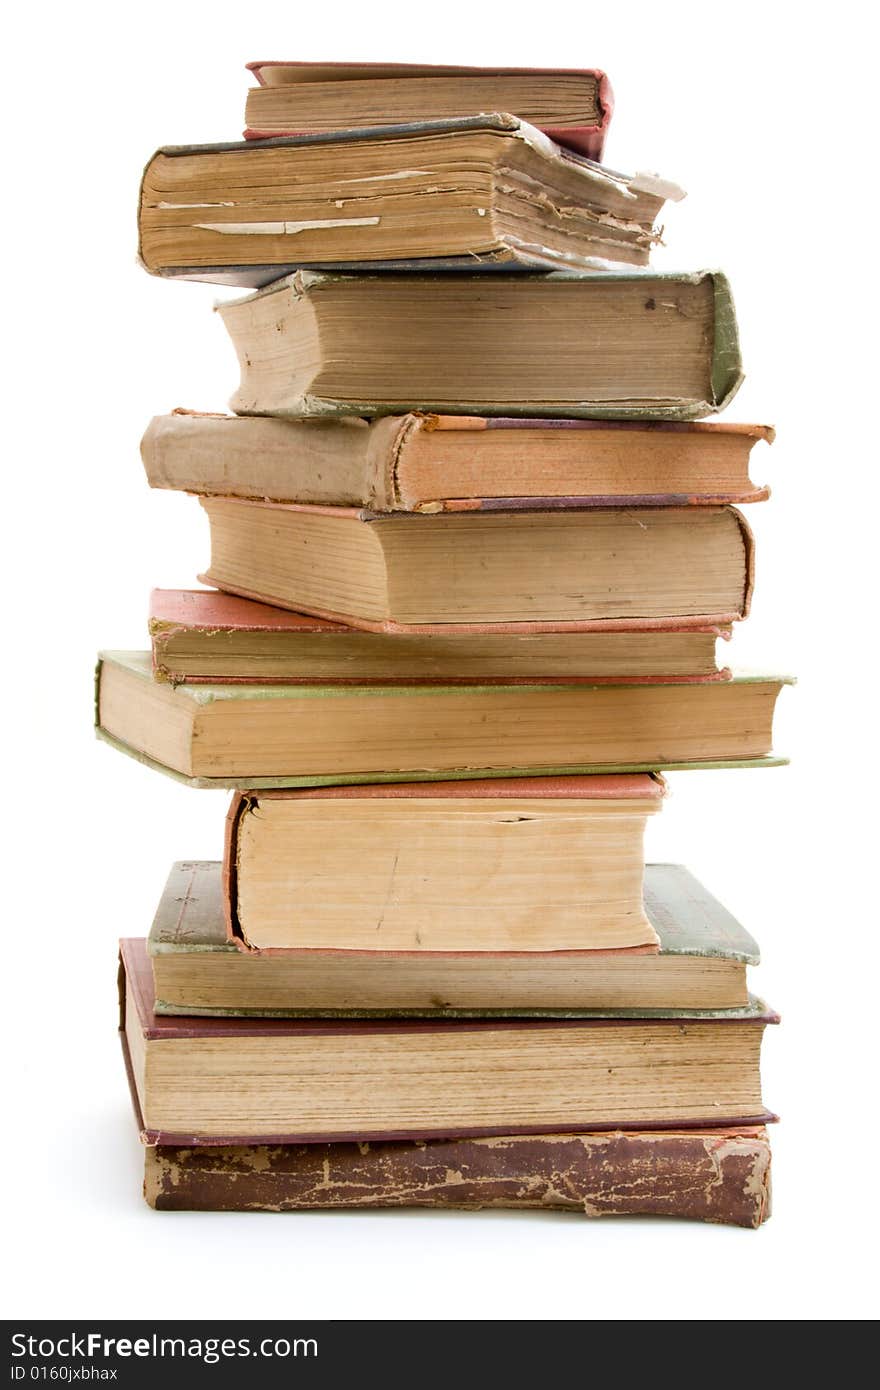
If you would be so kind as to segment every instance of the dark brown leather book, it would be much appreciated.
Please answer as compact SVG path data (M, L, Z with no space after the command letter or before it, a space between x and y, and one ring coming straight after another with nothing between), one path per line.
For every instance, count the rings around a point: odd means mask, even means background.
M588 1216L663 1216L756 1228L770 1216L770 1145L763 1127L728 1129L557 1134L411 1142L176 1147L162 1146L145 1148L144 1197L150 1206L163 1211L275 1211L392 1208L517 1209L564 1210Z

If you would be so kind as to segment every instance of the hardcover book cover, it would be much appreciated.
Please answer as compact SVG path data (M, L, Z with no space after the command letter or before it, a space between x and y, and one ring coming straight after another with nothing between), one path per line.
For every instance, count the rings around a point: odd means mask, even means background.
M644 838L647 819L660 810L666 789L662 778L648 775L474 779L444 783L404 781L382 785L244 792L233 796L228 816L224 863L230 937L269 950L389 951L398 954L476 955L488 950L502 956L559 951L609 956L657 953L659 942L643 908Z
M269 605L308 613L369 632L403 635L506 634L684 630L727 626L748 616L754 583L754 537L747 520L736 508L555 509L505 519L499 512L432 517L224 498L201 498L211 531L211 566L198 577L201 583ZM358 569L345 567L345 543L369 547L369 582L352 582ZM322 566L320 548L341 553L338 565ZM647 582L649 574L664 587L659 597Z

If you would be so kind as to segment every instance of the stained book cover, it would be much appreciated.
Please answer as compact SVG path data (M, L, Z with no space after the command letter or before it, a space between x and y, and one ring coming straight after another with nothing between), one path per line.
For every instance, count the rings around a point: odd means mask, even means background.
M401 1142L172 1147L165 1145L145 1147L144 1199L160 1211L275 1211L403 1208L560 1210L587 1216L662 1216L757 1228L770 1216L770 1147L764 1127L730 1129L587 1133Z
M614 108L613 90L607 74L595 68L571 69L549 69L521 67L483 67L431 64L318 62L268 60L248 62L246 66L261 87L282 87L295 83L299 85L330 80L343 82L387 78L417 79L421 77L458 76L520 76L527 77L556 76L594 79L596 84L597 119L590 124L540 125L541 132L558 144L564 146L593 161L601 161L607 132ZM268 132L247 128L244 133L246 139L264 139Z

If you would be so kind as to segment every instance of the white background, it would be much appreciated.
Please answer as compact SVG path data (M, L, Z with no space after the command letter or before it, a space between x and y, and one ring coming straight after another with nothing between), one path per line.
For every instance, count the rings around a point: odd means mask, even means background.
M5 832L3 1002L7 1317L309 1317L799 1319L866 1317L874 1267L876 1096L875 718L876 484L876 152L867 139L875 111L872 36L859 26L870 7L766 4L486 5L447 0L439 6L152 2L145 6L85 4L18 8L4 69L4 484ZM754 984L785 1016L764 1042L765 1100L784 1117L775 1131L775 1215L762 1231L540 1214L361 1213L269 1215L153 1214L140 1199L141 1161L115 1034L115 938L146 933L172 859L220 856L225 795L182 787L95 743L91 731L91 668L97 647L144 647L148 588L191 585L207 557L207 527L194 500L147 490L137 448L149 417L177 406L222 409L238 378L234 355L211 305L220 289L151 279L135 264L135 215L140 169L156 145L238 138L251 58L373 59L605 67L618 101L605 158L614 168L658 170L690 191L669 213L662 268L725 267L735 290L748 378L728 418L775 422L779 441L753 453L755 480L772 482L773 500L748 511L759 545L754 613L727 650L735 663L799 673L779 702L776 746L794 759L787 770L675 774L664 814L649 826L649 857L684 860L744 920L764 948Z

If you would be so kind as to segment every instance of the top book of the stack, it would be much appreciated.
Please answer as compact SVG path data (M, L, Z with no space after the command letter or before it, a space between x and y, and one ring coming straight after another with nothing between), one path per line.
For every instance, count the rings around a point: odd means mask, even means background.
M480 266L527 270L645 267L662 234L656 223L665 200L683 198L683 190L653 174L620 174L564 148L518 116L501 112L200 146L161 148L147 164L142 183L139 218L140 254L146 270L158 275L260 287L296 269L473 269Z
M247 93L245 138L383 126L420 120L442 120L468 113L510 111L544 132L547 136L593 160L601 160L607 128L613 111L613 96L607 76L597 69L548 69L376 63L274 61L255 61L246 65L260 85Z

